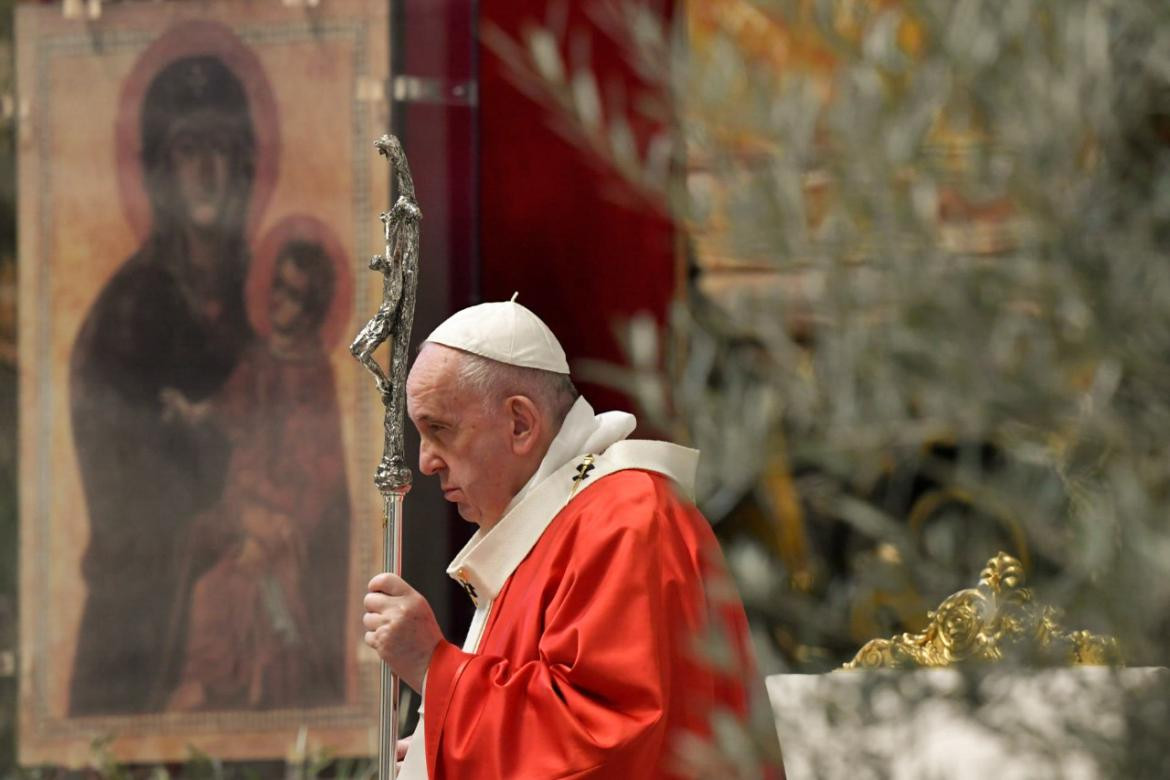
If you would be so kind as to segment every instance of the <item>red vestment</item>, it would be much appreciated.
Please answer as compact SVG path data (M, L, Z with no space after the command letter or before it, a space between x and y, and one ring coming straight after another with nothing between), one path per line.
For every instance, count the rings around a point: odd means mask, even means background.
M444 640L435 650L425 682L425 749L431 780L575 778L683 778L676 751L690 736L709 737L711 714L721 709L746 722L750 696L764 691L754 667L742 605L730 587L722 557L709 525L694 507L677 497L671 480L658 473L629 469L605 476L585 489L556 515L495 599L477 654L468 654ZM730 647L729 665L703 658L697 644L712 631L720 632Z

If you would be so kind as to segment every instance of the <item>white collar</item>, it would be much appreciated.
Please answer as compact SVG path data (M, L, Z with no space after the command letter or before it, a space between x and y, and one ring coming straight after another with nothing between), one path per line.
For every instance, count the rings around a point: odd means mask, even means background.
M467 589L477 605L495 598L504 584L539 539L557 511L533 511L534 505L544 503L535 490L557 472L582 455L602 453L615 443L627 438L637 425L634 416L623 412L607 412L597 415L584 397L579 397L569 411L537 470L511 501L499 522L489 531L478 530L448 566L447 573Z
M636 418L628 413L612 411L596 415L590 404L582 397L578 397L562 423L561 429L550 445L538 469L513 498L504 511L504 518L538 485L554 472L576 457L589 453L597 454L602 452L612 444L628 437L636 428Z

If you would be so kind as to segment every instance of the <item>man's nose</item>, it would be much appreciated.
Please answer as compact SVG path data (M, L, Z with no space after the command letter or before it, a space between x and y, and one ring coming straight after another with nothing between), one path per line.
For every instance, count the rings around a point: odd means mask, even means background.
M443 462L434 451L426 442L420 443L419 464L420 471L425 475L432 475L436 473L444 467Z

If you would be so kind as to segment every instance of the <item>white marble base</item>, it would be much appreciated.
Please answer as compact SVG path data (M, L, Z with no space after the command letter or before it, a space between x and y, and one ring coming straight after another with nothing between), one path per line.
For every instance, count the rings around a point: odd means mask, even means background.
M1158 775L1160 760L1126 765L1160 733L1170 745L1170 670L1162 668L1113 669L1097 667L1036 670L1000 670L993 667L974 675L953 670L885 671L840 671L825 675L776 675L766 679L790 780L813 778L984 778L1034 780L1057 778L1071 780Z

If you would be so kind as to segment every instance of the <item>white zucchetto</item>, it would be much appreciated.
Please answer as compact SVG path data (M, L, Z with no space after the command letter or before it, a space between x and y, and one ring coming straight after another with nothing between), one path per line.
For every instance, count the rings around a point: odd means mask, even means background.
M515 302L515 294L512 301L483 303L456 312L436 328L425 341L462 350L510 365L544 370L566 375L570 373L564 350L550 329L530 310Z

